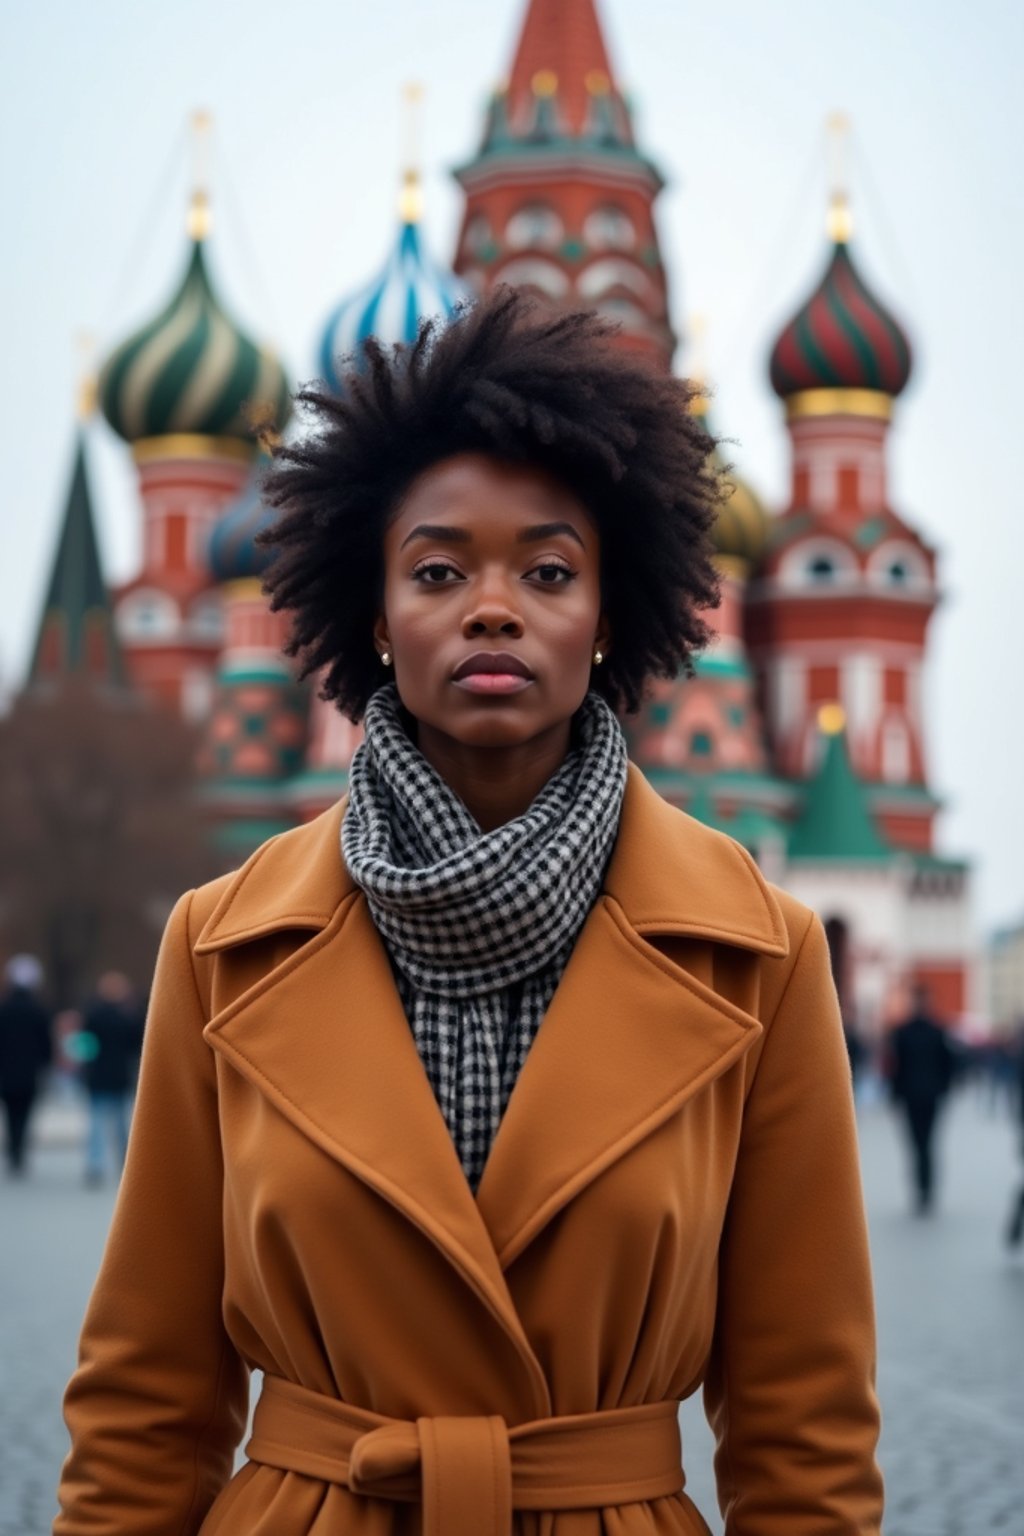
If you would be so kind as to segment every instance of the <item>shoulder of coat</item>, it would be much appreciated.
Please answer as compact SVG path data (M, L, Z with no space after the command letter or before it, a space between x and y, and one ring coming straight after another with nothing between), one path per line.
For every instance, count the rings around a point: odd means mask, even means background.
M198 955L288 927L324 928L353 885L343 862L340 844L340 824L344 809L344 799L310 821L273 836L258 847L238 869L198 888L193 899L193 919L190 923L193 950Z

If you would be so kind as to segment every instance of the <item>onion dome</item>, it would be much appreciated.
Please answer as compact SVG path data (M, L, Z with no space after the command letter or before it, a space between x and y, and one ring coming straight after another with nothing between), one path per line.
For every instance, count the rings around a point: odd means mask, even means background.
M118 346L102 367L99 382L99 404L109 424L127 441L183 434L253 441L252 422L281 428L290 412L289 383L275 354L250 339L225 312L213 291L207 270L202 237L193 241L184 278L168 304L154 319Z
M725 482L733 488L719 507L711 535L716 554L742 563L747 568L757 565L766 546L770 522L769 515L751 486L732 470L726 471L726 462L716 444L711 453L711 465L716 472L725 475ZM692 412L701 418L706 431L712 433L706 396L696 396L691 405Z
M422 319L432 316L451 317L459 303L472 297L471 292L454 274L433 260L425 248L420 231L422 196L416 171L407 171L400 200L400 221L397 239L383 268L370 282L339 304L327 320L319 350L319 371L332 390L339 393L343 358L357 349L362 341L371 335L386 344L414 342Z
M240 496L230 504L217 520L211 532L207 555L208 568L215 581L221 582L260 577L273 561L274 551L256 545L256 536L275 521L278 515L277 511L262 501L259 484L263 472L270 462L267 455L261 454Z
M856 269L849 250L850 216L843 199L834 199L830 212L831 253L824 276L810 297L783 329L770 355L770 379L773 390L790 404L792 414L800 414L799 396L820 390L870 392L867 396L852 396L831 407L856 414L889 415L889 402L905 388L911 372L911 346L899 323L870 291Z
M757 565L766 546L769 529L769 517L763 505L749 484L731 471L727 477L733 488L727 499L720 508L711 533L718 554L740 560L751 566Z

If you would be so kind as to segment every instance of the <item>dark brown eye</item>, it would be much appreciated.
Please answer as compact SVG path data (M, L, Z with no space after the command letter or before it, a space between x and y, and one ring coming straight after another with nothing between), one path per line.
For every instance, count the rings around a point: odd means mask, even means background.
M538 576L540 584L551 585L566 584L575 578L575 573L568 566L553 562L548 562L534 569L528 574Z
M430 561L415 567L411 574L413 579L422 583L436 585L449 584L447 579L449 575L458 578L459 573L453 566L437 561Z

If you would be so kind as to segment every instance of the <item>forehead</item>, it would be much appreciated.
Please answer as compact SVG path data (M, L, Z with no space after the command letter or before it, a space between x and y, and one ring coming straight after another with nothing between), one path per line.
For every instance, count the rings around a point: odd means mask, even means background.
M440 461L419 474L409 485L391 521L396 528L426 514L455 516L462 525L479 517L489 523L506 519L522 521L532 515L558 512L559 518L579 525L581 532L594 524L584 504L568 485L540 467L503 460L484 453L463 452Z

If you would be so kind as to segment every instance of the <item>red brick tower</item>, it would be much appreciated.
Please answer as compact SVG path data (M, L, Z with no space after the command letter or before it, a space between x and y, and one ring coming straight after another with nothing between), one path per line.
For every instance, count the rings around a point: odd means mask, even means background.
M850 253L851 219L844 193L833 194L828 224L832 248L820 283L778 338L771 357L771 385L784 403L792 450L790 503L774 526L765 558L747 592L747 646L757 668L771 750L781 773L795 779L805 779L817 766L819 709L836 701L843 706L853 770L867 786L880 829L893 846L929 851L937 802L927 786L921 681L928 621L938 602L934 551L890 504L887 483L887 439L895 402L910 377L910 348L902 329L864 283Z
M508 82L492 92L480 147L473 159L454 172L467 196L454 267L479 292L503 281L537 292L561 307L592 307L623 324L623 341L668 370L677 343L668 318L666 280L653 214L654 200L664 184L658 169L636 146L629 102L619 89L610 63L594 0L530 0Z

